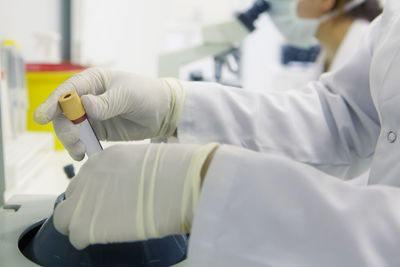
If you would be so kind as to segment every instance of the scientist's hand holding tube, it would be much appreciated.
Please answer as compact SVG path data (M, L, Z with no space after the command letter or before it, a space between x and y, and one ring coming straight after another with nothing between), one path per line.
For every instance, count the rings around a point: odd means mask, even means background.
M66 199L55 208L54 223L57 230L68 235L72 244L78 249L82 249L91 244L136 241L162 237L173 234L189 233L200 191L201 182L216 150L218 145L214 143L205 146L195 145L167 144L133 145L116 145L92 156L82 167L79 173L71 182L66 192Z
M86 148L79 139L78 131L68 119L63 115L58 103L59 97L75 89L81 97L83 105L99 140L120 141L139 140L158 137L169 137L175 132L184 99L184 90L179 81L175 79L157 79L147 78L128 73L113 71L109 71L97 68L90 68L72 77L56 89L43 104L38 107L34 115L35 121L40 124L46 124L52 121L58 137L75 161L83 159Z

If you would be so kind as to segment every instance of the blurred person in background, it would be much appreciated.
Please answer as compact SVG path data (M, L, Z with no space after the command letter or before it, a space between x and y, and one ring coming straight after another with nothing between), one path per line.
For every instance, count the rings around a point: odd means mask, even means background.
M382 10L377 0L327 0L323 1L309 0L304 0L299 2L298 9L299 16L306 18L321 17L326 16L327 19L320 24L315 35L319 42L323 48L324 59L323 71L330 71L335 70L342 66L345 61L358 50L362 38L367 30L369 23L380 14ZM346 5L348 5L349 10L346 10Z
M244 56L244 72L243 87L250 90L287 90L301 87L311 81L316 80L324 72L337 70L349 58L358 50L362 37L365 33L370 22L382 12L381 5L378 0L302 0L293 5L293 10L291 16L279 21L271 17L277 28L287 40L281 52L281 64L271 64L271 59L267 54L272 52L263 48L271 43L269 37L271 29L265 30L261 28L259 33L245 43ZM307 52L299 51L295 48L304 49L314 47ZM283 3L288 0L280 0L275 3ZM302 61L306 57L306 62L298 62L299 57ZM316 44L320 46L321 52L316 48ZM299 25L294 27L293 23Z

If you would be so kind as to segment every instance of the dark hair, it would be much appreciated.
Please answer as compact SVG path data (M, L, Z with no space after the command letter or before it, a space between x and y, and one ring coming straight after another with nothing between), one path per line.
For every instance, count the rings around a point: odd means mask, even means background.
M365 19L369 21L373 20L382 12L382 8L379 4L378 0L365 0L365 2L348 12L347 15L352 16L350 17ZM352 1L350 0L336 0L336 2L333 8L333 10L342 8L347 2Z

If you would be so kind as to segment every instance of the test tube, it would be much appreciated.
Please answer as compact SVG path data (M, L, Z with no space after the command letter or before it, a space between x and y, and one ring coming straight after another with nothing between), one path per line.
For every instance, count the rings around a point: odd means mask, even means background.
M85 110L83 106L80 98L76 91L72 91L67 93L60 97L58 101L62 110L66 116L75 126L78 130L79 135L80 139L84 144L86 148L86 152L89 157L94 154L103 150L103 149L97 137L94 132L92 127L89 121Z

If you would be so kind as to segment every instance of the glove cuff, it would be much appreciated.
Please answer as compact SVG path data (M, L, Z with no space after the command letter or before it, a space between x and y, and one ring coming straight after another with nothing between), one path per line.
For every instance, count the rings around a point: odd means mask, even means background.
M201 185L201 171L204 164L209 155L219 144L217 143L212 143L202 146L194 152L187 170L186 176L184 184L182 196L181 217L182 226L181 233L187 233L190 231L191 225L197 205L200 193Z
M201 181L201 171L203 166L209 155L218 145L217 143L212 143L204 146L194 145L184 145L176 144L168 145L164 144L150 145L144 154L139 182L137 186L138 190L137 199L138 197L136 212L136 229L139 239L143 240L150 238L161 237L172 234L182 233L186 233L190 232L191 227L200 193Z
M185 97L185 90L182 84L178 79L172 78L162 78L162 82L169 88L171 95L170 109L165 116L158 133L156 138L165 138L169 137L173 135L177 127L182 109Z

